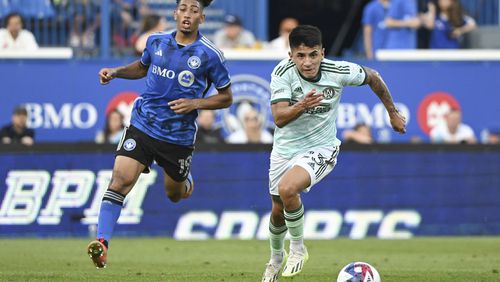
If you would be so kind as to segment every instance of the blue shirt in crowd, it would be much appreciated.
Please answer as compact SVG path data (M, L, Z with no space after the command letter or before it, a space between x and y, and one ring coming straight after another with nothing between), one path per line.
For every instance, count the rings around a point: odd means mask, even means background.
M171 33L155 33L148 38L147 43L141 58L141 63L149 67L146 79L146 90L135 102L132 113L131 124L135 127L153 138L173 144L188 146L193 145L197 129L195 121L199 112L193 111L187 114L177 114L169 107L168 102L182 98L192 99L204 97L212 83L218 89L224 89L230 85L230 78L223 54L207 38L200 34L195 42L186 46L178 45L175 39L176 32Z
M387 30L384 22L385 20L388 9L378 0L374 0L366 5L363 13L363 17L362 21L363 25L370 25L372 28L372 44L373 54L375 54L378 49L384 49L386 45L387 35Z
M431 33L430 46L431 49L456 49L460 48L460 38L454 38L450 36L454 28L450 22L446 18L439 15L436 19L434 28ZM466 24L469 18L468 17L464 17L462 26Z
M417 49L417 34L414 29L406 28L388 28L387 41L387 49ZM387 16L396 20L405 20L417 17L417 4L415 0L392 0Z

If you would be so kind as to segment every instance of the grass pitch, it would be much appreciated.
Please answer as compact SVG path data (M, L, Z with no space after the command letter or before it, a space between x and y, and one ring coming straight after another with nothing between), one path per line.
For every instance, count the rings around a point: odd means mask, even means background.
M205 281L260 281L268 256L268 241L177 241L160 238L126 239L112 239L108 262L108 268L99 270L95 269L86 253L87 239L0 239L0 281ZM375 266L380 273L383 281L500 281L500 238L486 237L465 238L426 238L398 241L369 239L356 241L344 239L328 241L307 241L310 257L301 274L291 279L280 278L280 281L336 281L337 274L342 267L352 261L365 261Z

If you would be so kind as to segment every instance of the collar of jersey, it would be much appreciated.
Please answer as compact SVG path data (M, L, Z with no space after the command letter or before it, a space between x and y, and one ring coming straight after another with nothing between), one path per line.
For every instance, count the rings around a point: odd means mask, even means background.
M186 45L185 44L183 48L185 48L192 45L196 43L200 40L202 36L198 30L197 35L197 39L190 44ZM176 41L175 36L177 32L176 30L169 35L173 38L171 39L175 42L174 46L175 45L177 49L180 49L178 45L179 43Z
M297 71L300 77L305 80L309 82L316 83L320 81L322 77L322 74L321 69L320 67L318 76L312 79L309 79L303 76L298 69L297 67Z

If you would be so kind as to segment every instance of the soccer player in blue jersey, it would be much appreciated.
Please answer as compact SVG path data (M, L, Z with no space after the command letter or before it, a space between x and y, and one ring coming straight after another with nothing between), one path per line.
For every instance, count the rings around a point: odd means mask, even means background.
M193 181L190 170L194 141L197 129L195 122L199 109L217 109L229 107L232 102L231 82L223 54L205 37L199 33L198 28L205 20L204 10L213 0L177 0L177 6L174 15L177 25L176 31L172 33L156 33L149 37L141 59L129 65L115 68L105 68L99 71L100 84L108 84L113 78L136 79L146 77L146 90L134 104L131 121L131 126L127 129L118 145L111 183L102 200L98 222L97 239L88 245L88 254L97 268L102 268L106 266L108 243L115 225L119 217L124 200L135 184L141 173L148 173L151 162L156 161L165 171L165 188L168 198L173 202L189 197L193 190ZM218 95L204 97L212 83L218 91Z

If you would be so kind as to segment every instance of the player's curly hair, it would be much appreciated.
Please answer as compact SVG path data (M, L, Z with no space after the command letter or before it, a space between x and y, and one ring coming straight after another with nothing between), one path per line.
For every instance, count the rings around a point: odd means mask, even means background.
M213 1L214 0L197 0L204 8L208 7ZM178 6L181 0L177 0L176 2Z

